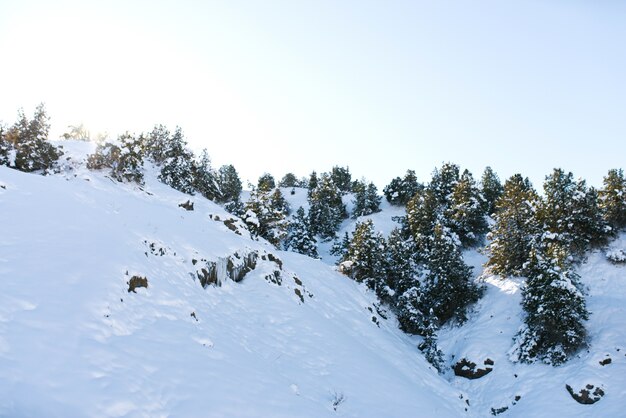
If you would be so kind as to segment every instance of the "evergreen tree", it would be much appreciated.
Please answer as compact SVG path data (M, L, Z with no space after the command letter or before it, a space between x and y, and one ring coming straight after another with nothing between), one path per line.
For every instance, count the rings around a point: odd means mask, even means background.
M466 320L466 312L469 305L477 301L480 296L480 290L471 280L471 268L464 263L460 249L460 243L457 236L448 228L438 222L434 228L433 234L427 237L424 246L426 250L424 265L426 269L422 287L423 296L421 310L423 312L433 312L438 321L437 326L454 319L461 322Z
M194 158L193 153L186 148L186 142L181 129L177 127L175 133L169 137L165 145L164 154L164 160L163 160L160 173L158 177L160 181L179 191L189 194L193 194L194 190Z
M588 319L584 296L579 288L578 277L572 269L567 248L559 243L551 240L538 239L534 242L527 271L528 280L522 291L522 306L526 315L523 327L517 337L517 346L516 350L519 360L526 362L541 360L549 364L558 365L563 363L574 353L585 345L586 333L584 321Z
M611 228L603 216L602 210L600 209L598 193L593 187L587 188L585 180L580 179L576 182L572 205L573 234L572 251L574 255L580 255L593 248L601 247L607 243L611 233Z
M288 226L286 240L285 238L284 247L286 251L290 251L306 255L310 257L317 258L318 256L316 241L312 233L308 217L302 207L299 207Z
M259 177L257 185L257 189L261 192L268 192L272 190L276 187L274 178L271 174L267 173L265 173Z
M134 182L139 184L143 184L143 168L142 149L143 143L128 132L118 137L118 140L113 142L106 142L98 145L94 154L90 155L87 160L87 168L94 170L106 168L110 168L110 173L112 178L120 182Z
M437 328L435 324L439 322L432 309L426 317L425 325L423 333L424 340L418 347L424 354L425 358L430 364L434 366L439 373L444 372L445 364L442 352L437 345L437 338L436 334Z
M444 163L440 169L435 169L432 175L432 178L428 188L432 190L436 198L440 205L447 206L451 198L451 196L459 180L459 174L460 170L459 166L451 163Z
M407 170L404 178L396 177L383 190L386 200L391 204L399 206L405 206L417 192L423 189L423 185L418 182L414 170Z
M408 232L403 232L400 228L395 228L390 234L387 239L385 259L386 271L386 285L389 289L386 293L390 296L382 300L396 306L401 313L404 309L410 311L411 307L403 307L399 300L402 295L413 287L419 288L419 266L415 261L416 247L412 237ZM406 302L414 293L404 296L404 301ZM414 301L408 300L411 304ZM412 327L406 326L407 329Z
M217 183L219 191L218 202L222 203L239 202L242 189L242 183L234 166L230 165L224 165L219 168L217 179Z
M26 172L44 171L52 169L62 154L60 150L48 142L49 122L49 118L42 103L36 108L32 119L28 119L22 110L18 110L18 120L3 136L2 142L0 146L0 159L3 160L15 169Z
M480 244L481 240L488 229L486 218L485 207L483 199L476 185L470 172L465 170L456 184L450 197L450 205L447 210L446 217L447 222L452 230L458 235L462 245L465 247L471 247Z
M365 216L373 213L380 212L380 207L381 197L378 195L376 186L372 183L366 184L362 181L355 181L352 187L355 199L354 202L354 207L352 217L356 219L360 216Z
M443 222L443 209L438 201L434 191L430 187L420 191L411 199L407 205L407 213L406 222L417 245L419 250L423 249L419 247L425 238L431 236L434 232L434 227L437 222Z
M319 182L317 174L314 170L310 175L309 177L308 184L308 198L310 199L312 195L314 190L318 187L318 182Z
M271 195L265 191L253 190L249 198L244 207L244 212L243 219L251 233L255 236L260 236L278 248L281 242L286 237L287 224L285 216L282 211L273 209Z
M286 216L290 214L290 207L279 188L276 188L272 193L269 200L270 202L270 206L273 210L281 213Z
M6 128L0 124L0 166L3 165L8 166L12 165L10 162L10 158L11 154L12 146L6 137Z
M342 167L334 166L331 171L330 177L339 190L343 193L347 193L351 192L352 178L348 167Z
M599 192L599 206L603 213L605 219L612 228L616 231L626 228L626 180L624 177L622 169L611 169L603 180L603 187Z
M502 196L498 199L494 213L496 214L495 221L491 228L489 235L491 241L487 248L489 252L490 257L486 265L493 273L504 276L519 276L523 274L523 268L529 257L532 239L541 232L535 214L537 208L539 204L539 197L533 188L528 178L524 178L519 174L515 174L505 182Z
M215 171L211 166L211 162L206 149L204 149L199 158L194 165L193 186L196 191L209 200L216 200L219 195L219 190L217 180L217 175Z
M287 188L289 187L293 188L294 187L300 187L299 181L298 180L296 176L292 173L287 173L281 180L279 184L279 187Z
M167 160L170 141L170 131L163 125L155 125L152 131L147 135L142 137L144 141L144 145L146 156L153 161L156 165L160 166Z
M481 192L484 199L485 210L488 216L494 214L496 207L496 203L502 194L504 189L497 174L488 165L484 171L481 179L480 186Z
M349 246L350 246L351 238L346 230L342 239L335 239L329 253L334 256L339 258L337 264L342 263L340 262L346 261L346 257Z
M371 288L378 292L381 286L384 286L385 271L384 266L384 239L381 234L375 231L372 220L369 219L364 222L357 224L346 255L346 260L351 262L350 275L353 279L359 282L365 282Z
M310 221L314 233L319 236L324 240L333 239L342 221L346 216L346 209L341 197L341 193L328 174L323 174L317 187L313 190L309 200L310 206L309 213Z

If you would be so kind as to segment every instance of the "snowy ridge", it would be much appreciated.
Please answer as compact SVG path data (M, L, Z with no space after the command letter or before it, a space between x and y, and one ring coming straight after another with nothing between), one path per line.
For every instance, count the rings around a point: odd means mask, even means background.
M145 186L117 183L101 172L86 171L82 161L93 145L64 141L64 167L60 174L45 177L0 167L0 416L13 417L423 417L547 416L552 417L625 416L622 402L626 395L626 265L607 260L607 255L626 251L626 235L622 235L604 251L595 251L579 269L589 309L589 347L561 367L510 362L513 339L523 321L520 299L524 278L481 277L485 256L470 250L463 255L487 290L473 309L467 322L459 327L447 326L440 330L438 343L445 355L449 371L439 376L415 347L422 339L402 334L395 319L365 287L337 273L328 254L329 242L320 244L322 261L277 250L266 242L251 240L244 226L219 206L201 197L182 194L157 181L154 167L146 167ZM338 235L354 229L356 221L371 217L377 229L387 235L395 225L391 217L404 214L403 209L382 203L383 212L344 222ZM491 371L474 381L453 375L452 365L464 358ZM591 406L574 402L565 385L577 392L590 384L604 392L602 399ZM293 210L306 205L306 189L282 189ZM147 278L147 285L129 293L129 283L134 276ZM210 277L211 263L215 263L215 283L202 277ZM192 211L179 206L188 200L195 205ZM344 196L344 204L351 205L351 196Z
M101 173L87 171L76 162L85 144L65 145L72 167L59 175L43 177L0 167L0 212L4 220L0 240L0 416L95 417L232 417L409 416L418 411L425 416L458 416L464 409L456 391L430 368L409 338L399 331L393 319L386 320L377 313L374 295L322 263L296 254L281 252L229 229L221 220L231 217L222 208L200 197L193 197L194 211L188 211L178 206L190 198L158 182L148 168L145 187L114 182ZM226 279L221 286L202 287L196 275L201 259L213 261L243 252L258 252L258 264L238 283ZM148 278L148 287L129 292L128 282L134 275ZM282 268L261 256L270 253L282 261ZM280 269L281 284L267 279Z

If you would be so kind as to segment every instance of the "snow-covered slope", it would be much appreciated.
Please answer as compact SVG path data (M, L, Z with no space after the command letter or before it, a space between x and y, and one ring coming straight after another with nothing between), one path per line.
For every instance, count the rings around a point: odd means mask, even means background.
M592 253L579 270L588 294L590 347L562 367L516 364L508 360L514 336L521 324L520 289L522 279L482 278L487 291L464 325L441 329L438 340L450 366L464 357L482 367L486 359L493 362L491 373L472 381L449 372L438 376L416 348L419 338L401 334L393 317L378 305L372 292L334 271L332 258L323 253L331 243L322 244L322 261L276 250L265 243L251 240L244 227L219 206L200 197L181 194L158 182L153 169L147 167L145 187L114 182L103 173L87 171L81 163L92 144L64 142L66 168L61 174L44 177L0 167L0 417L427 417L542 416L551 417L626 416L622 405L626 391L626 267L609 263L602 252ZM606 396L591 406L575 402L565 388L568 384L576 392L590 384L601 388ZM391 218L404 212L383 203L383 211L370 216L385 235L396 225ZM294 209L306 205L306 190L282 190ZM484 256L473 250L464 254L479 278ZM148 287L128 292L132 277L147 277ZM626 235L611 244L611 249L626 249ZM202 287L199 279L221 281L223 285ZM345 221L340 233L353 230L356 220ZM243 280L236 283L225 276L241 276L254 260ZM192 212L178 206L188 200L195 204Z
M147 170L145 187L116 183L101 173L88 172L77 162L90 145L66 143L68 169L63 174L46 177L0 168L0 417L193 417L460 416L465 406L454 389L425 362L412 340L398 330L394 319L384 320L377 311L373 294L321 262L295 254L281 252L249 238L241 227L236 234L223 221L232 217L220 207L199 197L192 197L194 211L188 211L178 206L191 198L159 183L151 170ZM256 266L239 283L225 279L222 286L201 287L197 273L214 261L223 276L229 260L235 263L251 254L257 254ZM148 287L128 292L132 276L148 278Z

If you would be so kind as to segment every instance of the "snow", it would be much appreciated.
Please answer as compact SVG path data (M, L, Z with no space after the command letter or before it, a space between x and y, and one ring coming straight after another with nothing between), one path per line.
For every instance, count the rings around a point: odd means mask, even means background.
M484 255L474 250L463 253L476 278L485 288L485 295L473 308L465 325L447 326L438 332L438 343L449 367L464 357L482 367L486 359L494 361L492 372L475 381L456 376L450 370L439 376L416 348L422 338L402 334L391 312L380 317L374 293L337 272L332 258L322 251L323 261L275 250L271 245L231 231L222 221L233 217L219 206L198 196L184 195L160 183L153 167L146 167L145 186L117 183L102 172L87 171L81 162L94 144L64 140L64 169L56 175L40 176L0 167L0 391L0 416L15 417L408 417L484 417L503 407L505 417L551 417L624 416L623 400L626 396L626 289L623 266L610 263L606 254L626 247L626 235L621 235L607 250L592 253L578 269L590 312L588 348L562 366L514 363L509 358L524 317L519 303L524 279L483 275ZM201 259L216 261L253 252L276 255L282 262L281 285L265 279L277 269L277 264L263 259L239 284L226 279L221 287L202 288L196 276ZM404 209L382 202L382 212L342 223L339 235L353 231L357 221L373 219L376 229L386 235L397 225L391 217L404 215ZM588 384L603 388L606 395L593 406L574 402L564 386L570 385L576 393ZM307 206L305 189L281 190L293 210ZM127 281L134 275L146 276L149 285L129 294ZM195 211L185 211L177 205L190 199Z
M198 196L192 197L196 210L185 211L177 205L191 198L156 181L156 172L147 170L145 187L111 181L104 172L90 172L77 164L80 152L71 155L75 169L58 175L38 176L0 167L0 217L4 220L0 237L0 416L93 417L235 417L314 417L335 416L358 417L405 417L419 411L428 416L459 416L464 408L455 390L426 363L411 339L399 331L394 319L372 321L373 293L318 261L296 254L277 251L267 244L236 234L210 217L230 218L222 208ZM262 262L239 283L227 281L222 286L203 289L193 275L197 271L192 259L212 260L247 251L271 252L283 261L282 286L267 281L264 276L276 269L275 263ZM148 277L148 287L129 294L127 281L135 274ZM80 148L83 144L67 144L66 149ZM345 399L337 405L332 405L339 395ZM295 292L297 288L303 295L304 303Z

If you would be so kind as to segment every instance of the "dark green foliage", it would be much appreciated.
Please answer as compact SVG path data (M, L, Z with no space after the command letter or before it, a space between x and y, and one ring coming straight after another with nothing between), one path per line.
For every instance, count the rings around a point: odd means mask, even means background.
M159 176L159 180L173 188L187 194L193 194L194 190L194 157L192 152L186 148L186 142L181 129L177 127L175 133L168 137L163 153L164 160L162 162L161 170Z
M471 280L471 268L464 263L456 234L438 222L434 228L433 234L425 238L421 246L426 250L424 257L425 274L422 284L422 312L428 312L432 311L438 322L436 325L440 325L452 319L462 322L466 320L467 307L478 300L480 296L480 290Z
M434 227L437 221L441 221L443 217L443 207L440 205L434 192L431 188L427 188L420 191L411 199L407 205L407 224L417 244L425 237L431 236L434 231Z
M371 288L377 291L384 285L385 272L384 265L385 242L381 233L375 231L372 220L369 219L364 222L357 224L346 254L346 262L350 262L350 276L355 280L359 282L364 282Z
M143 168L142 149L143 145L142 141L128 133L119 136L115 143L110 142L106 142L97 146L95 153L89 156L87 160L87 168L94 170L109 168L111 177L120 182L134 182L139 184L143 184Z
M324 240L328 240L334 238L342 220L346 218L346 209L341 197L341 193L328 174L323 174L317 187L313 189L309 199L310 206L309 213L310 221L314 234L318 235Z
M459 166L451 163L446 163L439 169L435 169L432 175L431 181L428 187L432 190L439 204L446 206L450 200L451 195L459 180L459 174L460 170Z
M523 266L528 260L532 239L541 232L535 215L539 202L539 197L533 188L528 178L524 178L519 174L515 174L505 182L502 195L496 203L495 222L489 234L491 241L487 248L489 252L490 257L486 265L494 274L505 276L519 276L523 274Z
M567 248L557 243L539 239L534 243L530 253L530 260L526 272L528 278L522 293L522 306L526 314L524 327L517 336L517 354L520 361L527 362L538 360L555 365L561 364L585 345L586 333L584 322L588 317L584 298L578 282L578 277L571 268L570 259Z
M551 175L547 176L544 185L544 196L537 215L540 224L552 242L564 247L569 254L580 259L584 253L594 245L601 245L605 240L608 231L598 209L596 190L589 191L584 181L574 182L572 173L566 173L560 169L555 169Z
M196 191L209 200L216 200L219 195L219 190L217 180L217 174L211 165L211 161L205 148L199 158L194 164L193 169L193 186Z
M234 166L230 165L225 165L219 168L217 179L217 183L219 191L218 201L222 203L235 202L239 202L240 196L242 189L242 183Z
M330 176L332 180L338 189L343 193L347 193L351 191L352 182L352 178L348 167L342 167L334 166L331 171Z
M346 231L343 238L341 240L337 239L334 242L329 252L332 255L338 257L338 264L346 260L346 256L351 240L351 238L347 231Z
M418 347L423 353L427 361L436 368L436 370L440 373L444 372L445 365L443 353L438 347L436 334L437 328L435 324L439 321L438 320L431 311L427 317L425 328L423 332L424 340Z
M372 183L366 184L361 181L355 181L353 185L353 190L355 197L352 217L356 219L360 216L365 216L373 213L380 212L380 206L381 198L378 194L376 186Z
M268 192L272 190L276 187L274 178L271 174L267 173L264 173L264 174L260 176L258 180L257 189L261 192Z
M288 203L285 199L280 189L276 188L270 196L270 205L273 211L277 211L281 213L286 216L290 214L290 208Z
M393 205L403 206L407 204L418 191L422 190L424 186L418 182L414 170L408 170L403 178L397 177L390 182L383 190L386 200Z
M302 207L299 207L288 226L287 233L284 244L285 250L303 254L314 258L318 257L316 241L312 233L308 217Z
M36 108L32 119L28 119L22 110L18 110L18 119L16 123L3 133L0 143L0 164L5 164L23 172L46 171L52 169L62 154L60 150L48 142L49 119L42 103Z
M603 187L599 192L599 206L603 213L605 219L612 228L617 231L626 228L626 180L624 177L622 169L611 169L603 180Z
M387 292L391 298L391 301L385 298L383 300L389 303L395 303L400 311L406 310L411 311L411 307L405 308L398 302L400 297L413 287L419 288L419 278L420 267L415 261L416 247L412 237L408 234L404 233L401 229L396 228L390 234L387 239L385 256L386 274L386 284L389 289ZM405 302L412 303L411 295L404 296ZM402 328L409 328L406 325Z
M458 235L462 245L465 247L471 247L480 244L488 229L484 201L469 171L465 170L456 184L450 196L450 205L447 209L445 216L447 223L454 232Z
M159 166L163 164L167 157L170 141L170 131L163 125L156 125L148 135L143 136L146 157L150 159Z
M497 174L490 167L486 167L483 173L480 184L480 189L484 202L485 211L488 215L492 215L496 210L496 203L502 194L504 189Z
M244 213L242 218L253 235L261 237L265 239L278 248L281 242L286 237L287 224L285 215L281 210L275 209L272 200L272 196L267 192L256 190L251 193L249 198L244 207Z
M296 176L292 173L287 173L281 180L279 184L279 187L287 188L290 187L300 187L300 183Z
M314 170L310 175L307 183L308 185L308 198L310 199L313 192L318 186L319 181L318 178L317 174Z

